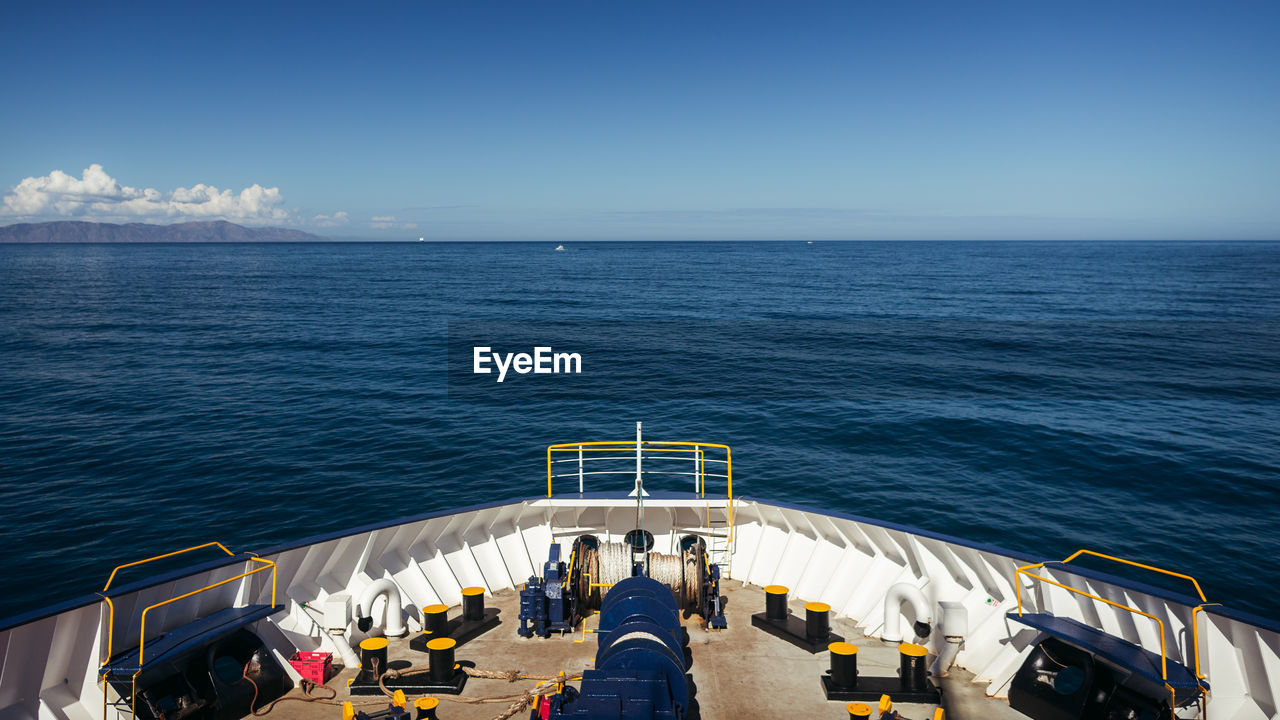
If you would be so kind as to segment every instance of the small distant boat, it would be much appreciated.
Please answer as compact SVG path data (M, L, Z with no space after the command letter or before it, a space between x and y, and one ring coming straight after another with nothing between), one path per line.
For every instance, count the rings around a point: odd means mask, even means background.
M424 237L420 237L418 240L418 242L425 242L425 241Z
M566 249L565 248L562 244L557 246L555 249L557 251L563 251Z
M813 241L807 241L808 246L809 245L813 245L814 244Z

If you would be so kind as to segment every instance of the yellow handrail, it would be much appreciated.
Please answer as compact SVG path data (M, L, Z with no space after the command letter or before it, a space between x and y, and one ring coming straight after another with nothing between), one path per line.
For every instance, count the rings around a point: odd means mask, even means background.
M697 469L694 473L696 490L700 497L705 497L705 491L706 463L705 452L701 447L693 449L665 448L650 448L650 450L662 453L687 453L696 455L695 464ZM584 452L634 452L634 443L631 447L601 447L589 448L578 446L567 447L563 448L555 447L555 451L567 451L576 450L580 455ZM551 474L549 466L549 473L548 484L550 489L552 478L572 477L575 473L564 473L556 475ZM573 460L550 460L550 447L548 460L549 464L568 462ZM580 465L578 474L581 475L581 457L579 457ZM728 462L714 459L710 462ZM615 471L616 475L623 471ZM552 496L549 490L548 497Z
M706 466L705 453L699 447L697 458L697 485L699 489L699 496L705 498L705 486Z
M1044 563L1038 563L1015 569L1015 591L1017 599L1019 617L1023 614L1020 592L1021 588L1020 584L1017 580L1017 576L1021 574L1056 586L1064 589L1153 620L1159 625L1160 639L1162 678L1167 684L1168 677L1165 632L1164 622L1159 618L1143 611L1124 605L1115 602L1042 576L1034 574L1028 571L1035 568L1043 567Z
M235 576L160 602L152 605L144 609L141 615L140 626L139 665L144 664L144 649L146 635L145 631L147 613L151 610L172 603L249 576L270 568L273 574L271 606L275 606L275 590L276 566L274 562L260 558L251 557L247 560L263 563L263 565Z
M109 609L108 622L108 646L106 659L100 667L104 667L110 661L111 653L111 639L113 634L114 620L114 605L112 600L104 594L102 597L107 604ZM103 677L103 720L107 720L108 691L107 688L109 684Z
M1083 555L1095 557L1182 579L1188 580L1194 586L1197 596L1201 599L1201 604L1193 608L1191 617L1195 673L1198 680L1204 678L1199 669L1200 654L1198 642L1198 627L1196 623L1196 616L1198 612L1202 611L1205 605L1218 603L1209 603L1198 581L1192 576L1158 567L1082 548L1060 562L1065 565Z
M235 555L222 544L218 542L210 542L199 545L141 560L120 565L115 568L110 575L102 592L106 592L110 587L117 573L122 569L152 562L162 559L209 547L217 547L230 556Z
M277 586L278 574L276 564L272 561L257 557L247 557L248 562L260 563L260 566L230 578L152 605L142 611L140 621L140 635L138 656L139 670L131 677L131 710L136 718L137 679L144 661L144 652L146 636L146 618L149 611L156 608L244 578L270 568L272 572L271 591L271 606L275 606L277 598ZM122 569L139 565L208 547L217 547L230 556L236 555L219 542L212 542L117 566L112 572L100 595L108 607L108 622L107 653L101 665L105 667L110 661L113 653L114 619L114 602L106 593L118 572ZM106 720L108 700L107 695L109 683L103 680L103 718Z
M1219 603L1204 603L1193 608L1191 617L1194 654L1194 666L1195 674L1198 680L1205 679L1205 675L1201 673L1200 666L1200 656L1198 644L1198 632L1197 613L1202 612L1207 605L1222 605Z
M696 479L700 489L699 495L705 498L705 462L724 462L726 467L725 474L727 490L729 535L728 540L732 543L734 534L734 519L731 448L727 445L712 443L680 441L663 441L641 440L638 447L642 451L646 449L667 453L696 453L699 466ZM635 452L637 448L637 441L591 441L587 442L553 444L548 446L546 454L547 472L547 498L553 497L553 452ZM705 459L704 448L715 448L725 451L725 461Z
M133 715L137 717L136 707L137 691L136 680L142 669L144 662L145 633L147 613L151 610L226 584L236 581L265 570L270 567L272 571L272 593L271 604L273 608L276 603L276 564L271 561L255 557L251 557L247 559L265 564L230 578L152 605L144 609L141 615L140 626L140 639L138 657L139 668L131 678L131 708ZM104 694L106 691L106 683L104 683Z
M726 466L726 475L728 494L731 498L732 483L731 468L731 451L728 445L694 442L656 441L644 440L641 444L642 451L647 446L691 446L695 449L683 449L676 447L649 447L648 449L666 453L696 453L703 468L701 472L705 475L705 462L724 462ZM552 466L554 462L565 462L552 460L552 452L634 452L636 448L634 440L629 443L622 441L605 441L601 442L566 443L549 445L547 449L547 496L552 497L553 478L570 476L564 474L554 476ZM718 448L726 451L726 460L705 460L703 448Z
M115 577L120 570L152 562L158 560L209 547L217 547L230 556L235 555L222 544L215 541L183 549L141 560L119 565L113 569L103 589L99 594L108 605L108 633L106 658L102 661L101 667L109 663L113 653L114 604L109 597L105 594L109 589ZM274 579L273 581L273 599L274 597Z
M1065 565L1083 554L1128 565L1163 574L1188 580L1192 583L1202 603L1208 602L1197 580L1192 576L1129 560L1085 549L1080 549L1061 562Z
M110 660L112 653L112 641L114 622L114 604L110 597L103 594L100 595L106 603L108 607L108 627L107 650L106 659L101 663L100 667L106 665Z

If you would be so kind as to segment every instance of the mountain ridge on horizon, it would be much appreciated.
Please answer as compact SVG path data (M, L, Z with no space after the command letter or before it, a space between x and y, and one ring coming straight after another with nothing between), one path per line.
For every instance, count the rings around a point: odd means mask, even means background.
M0 226L0 243L137 243L160 242L192 243L207 242L328 242L326 238L299 230L279 227L247 227L223 220L213 221L192 221L165 225L135 222L122 224L101 222L64 220L38 223L22 223Z

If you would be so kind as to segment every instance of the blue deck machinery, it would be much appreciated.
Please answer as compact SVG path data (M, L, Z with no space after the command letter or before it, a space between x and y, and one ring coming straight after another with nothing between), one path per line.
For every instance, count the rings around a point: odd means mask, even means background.
M699 614L706 629L726 628L720 585L720 568L711 561L704 538L687 534L666 554L654 551L655 536L644 528L644 472L641 464L646 454L669 452L697 460L697 492L704 492L707 462L723 462L730 511L728 525L732 527L732 476L727 446L698 443L644 442L637 422L635 444L602 442L549 446L547 456L548 497L554 476L552 453L558 451L576 452L580 493L585 446L607 454L606 461L630 459L630 447L634 447L635 473L636 529L627 532L621 542L602 542L594 535L581 535L572 542L568 562L562 561L560 542L553 541L541 576L531 577L520 595L519 635L528 637L570 632L595 609L599 611L596 655L592 668L584 671L578 689L562 681L553 694L541 696L531 710L530 720L679 720L697 715L692 682L687 673L690 661L687 633L680 620ZM708 460L703 453L711 447L724 450L724 460Z
M666 585L648 577L634 576L614 584L602 603L597 634L598 646L593 669L584 670L579 690L567 685L554 694L542 697L531 711L530 720L682 720L691 708L692 695L687 673L686 642L675 597Z
M626 577L645 576L655 580L670 593L679 613L699 614L706 628L719 629L726 627L720 588L720 568L709 560L705 540L692 534L681 537L678 554L652 553L653 535L641 529L627 533L624 543L602 543L593 535L583 535L574 540L568 563L562 561L560 544L552 543L541 577L531 576L520 594L519 635L547 637L554 633L570 633L592 610L602 607L602 599L613 593L617 582Z
M520 627L516 630L522 637L548 637L553 633L566 633L572 631L578 619L577 594L571 590L566 564L560 560L560 546L554 542L550 547L549 560L544 564L543 577L531 576L520 594Z

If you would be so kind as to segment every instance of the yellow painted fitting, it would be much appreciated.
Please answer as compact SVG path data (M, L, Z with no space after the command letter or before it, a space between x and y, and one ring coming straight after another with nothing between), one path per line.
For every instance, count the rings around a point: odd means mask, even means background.
M857 654L858 650L857 646L851 643L845 642L834 642L829 644L828 648L831 653L841 655L850 655Z
M909 643L903 643L899 645L898 649L901 654L913 657L925 657L928 652L926 647L917 644Z
M809 602L804 605L805 611L817 612L821 613L825 612L829 612L831 608L828 604L820 602Z
M384 637L378 637L374 638L368 638L360 642L360 648L369 651L374 651L387 648L389 644L389 640Z
M476 586L478 587L471 587L463 588L461 592L462 596L466 596L483 595L485 592L485 588Z
M423 612L427 614L432 614L442 612L448 612L449 606L442 604L433 604L424 607Z
M879 712L882 714L889 712L892 708L892 704L891 697L887 694L882 694L879 701Z
M945 710L940 707L935 710L933 717L933 720L944 720Z
M872 712L872 708L866 704L858 702L851 702L845 707L851 717L864 718L869 718Z
M352 702L348 701L342 704L342 716L343 720L354 720L355 716L355 710Z
M417 699L414 704L416 709L425 710L433 709L439 706L440 701L437 698L429 696L425 696Z
M789 588L779 585L770 585L765 587L765 593L777 595L781 594L786 594L789 592Z
M407 708L407 699L403 691L398 689L393 695L392 700L392 705L402 708Z
M452 638L443 638L433 638L427 642L427 648L430 650L446 650L454 648L456 645L456 640Z

